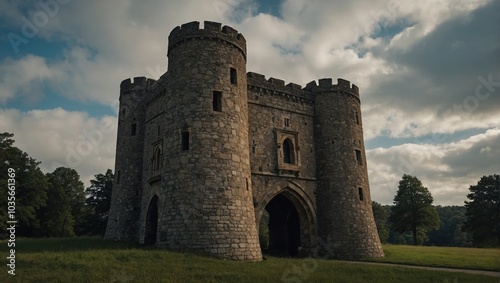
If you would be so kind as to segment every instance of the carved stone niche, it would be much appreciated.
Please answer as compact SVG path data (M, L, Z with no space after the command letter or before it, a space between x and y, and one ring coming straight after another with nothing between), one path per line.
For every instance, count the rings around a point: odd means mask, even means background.
M280 129L275 129L276 135L277 153L278 175L293 175L298 176L301 169L300 154L300 147L298 135L298 132Z

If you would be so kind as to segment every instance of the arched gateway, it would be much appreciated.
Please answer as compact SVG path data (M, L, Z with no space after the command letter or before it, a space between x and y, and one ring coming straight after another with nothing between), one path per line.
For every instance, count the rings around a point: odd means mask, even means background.
M278 256L293 257L313 255L314 249L315 237L316 231L315 222L315 216L313 204L299 187L292 185L273 193L271 189L265 196L263 201L259 204L256 211L259 228L267 229L268 233L267 243L267 247L263 247L264 252ZM267 225L264 227L260 227L260 225Z
M277 255L296 257L299 253L299 247L301 247L300 234L300 223L297 210L292 202L282 194L278 194L267 204L265 209L268 214L268 223L261 223L261 225L268 225L269 237L269 241L268 252Z

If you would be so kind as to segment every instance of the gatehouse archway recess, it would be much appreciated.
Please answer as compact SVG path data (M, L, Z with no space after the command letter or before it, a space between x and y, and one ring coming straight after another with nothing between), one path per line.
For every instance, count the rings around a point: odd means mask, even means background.
M269 202L265 208L269 215L268 223L269 239L269 243L267 252L274 255L297 257L299 253L300 241L300 223L297 210L295 208L292 202L282 194L278 194Z
M145 233L144 244L147 245L155 245L157 240L157 236L158 216L158 198L155 194L150 202L146 217L146 222Z
M259 228L263 225L263 229L267 228L267 236L261 244L264 253L266 253L277 256L292 257L311 256L315 242L315 215L308 201L300 194L291 188L287 187L275 195L270 197L268 201L263 204L265 208L259 214Z

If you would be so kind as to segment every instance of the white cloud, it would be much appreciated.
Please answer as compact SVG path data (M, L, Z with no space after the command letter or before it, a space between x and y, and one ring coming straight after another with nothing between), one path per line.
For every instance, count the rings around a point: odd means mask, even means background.
M70 112L59 108L49 110L35 110L24 113L14 109L0 109L0 129L14 134L15 146L28 153L30 157L42 162L40 166L44 173L51 172L61 166L73 168L79 173L86 186L90 185L90 180L96 174L103 173L109 168L114 170L114 162L116 138L116 117L106 116L98 119L90 117L85 112Z
M156 79L166 70L166 49L168 33L177 25L194 20L209 20L222 21L226 24L230 24L228 18L234 16L228 13L244 1L231 0L217 1L186 1L178 2L151 0L138 2L113 0L104 2L92 1L88 2L72 1L59 7L54 17L50 17L47 24L37 28L36 36L51 41L66 41L67 47L58 60L49 63L41 57L30 55L17 59L8 59L1 63L0 68L2 72L0 102L4 103L20 92L36 98L41 96L41 86L45 85L69 99L80 101L91 101L109 105L117 98L119 82L129 77L146 76ZM5 8L23 16L24 5L10 1ZM22 36L23 21L13 21L11 31ZM29 19L42 8L33 7L24 16ZM17 47L22 51L27 45L34 44L31 38L27 38L28 42ZM239 13L246 14L245 10L238 9Z
M418 177L431 192L436 204L447 205L462 205L470 185L474 185L483 175L498 174L500 169L498 162L498 156L500 156L500 128L493 128L482 133L457 142L441 144L404 144L387 148L378 148L367 151L368 166L372 199L379 202L390 204L397 190L398 183L404 173Z
M47 64L44 58L32 55L28 55L18 60L6 59L0 63L0 104L8 101L16 96L21 96L29 102L34 102L40 100L43 96L43 88L46 81L58 80L61 75L61 71L59 70L50 68Z
M432 106L411 112L388 105L378 104L371 104L363 108L363 124L365 141L384 135L393 138L415 138L416 140L427 135L433 135L435 142L440 142L442 136L470 129L487 129L500 126L500 112L496 112L476 113L476 111L469 111L461 104L450 104L444 114L439 114ZM482 104L488 103L488 100L479 102Z
M287 0L282 2L281 18L256 13L257 4L253 0L129 1L112 0L108 1L72 1L60 7L56 15L38 31L37 39L66 44L65 50L50 60L33 54L5 59L0 63L0 105L19 96L30 102L48 98L46 88L75 101L91 101L110 106L118 97L119 82L129 77L142 76L157 78L166 70L167 60L166 53L168 33L176 26L194 20L210 20L233 26L243 33L248 43L248 71L254 71L304 85L314 79L328 77L348 79L361 88L365 140L380 137L423 137L432 134L449 134L470 129L485 129L485 136L479 136L453 144L430 145L419 142L386 149L376 149L368 152L369 164L376 164L369 176L375 196L387 203L391 201L403 170L414 172L431 188L437 200L460 204L464 190L484 173L491 170L491 166L476 159L499 152L498 146L486 143L500 125L498 86L489 89L490 97L482 100L475 92L480 76L499 81L500 71L492 56L500 50L490 11L499 7L497 2L484 0L406 1L371 1ZM66 163L68 148L76 148L82 139L81 129L95 129L99 120L84 113L55 109L23 113L13 110L1 110L1 128L15 133L20 147L48 166L54 162ZM82 175L91 176L113 166L115 133L111 133L76 168ZM0 14L9 21L8 27L21 34L22 16L29 18L37 9L27 9L28 4L10 1L0 3ZM35 39L19 46L21 50L29 50ZM462 174L450 178L455 169ZM388 38L376 37L385 31ZM460 193L454 193L455 187L460 187Z

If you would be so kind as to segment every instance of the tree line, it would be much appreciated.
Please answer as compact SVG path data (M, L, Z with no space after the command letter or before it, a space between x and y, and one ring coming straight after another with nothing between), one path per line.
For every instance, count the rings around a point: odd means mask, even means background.
M372 207L381 243L446 246L500 247L500 175L483 176L476 185L471 185L464 206L434 206L432 195L417 177L405 174L399 183L398 190L394 198L393 205L382 205L376 202L372 202Z
M24 237L68 237L80 235L104 235L111 198L111 192L114 178L112 172L109 168L104 174L96 174L89 187L85 188L76 170L64 167L60 167L49 173L43 174L39 167L40 163L18 148L14 146L13 134L0 132L0 197L0 234L0 238L4 237L8 218L8 202L7 197L8 177L7 173L10 167L15 170L15 195L13 201L15 201L15 220L17 220L16 235Z
M8 217L8 171L11 167L16 171L15 217L18 222L16 235L27 237L68 237L82 235L104 235L110 204L114 176L110 168L103 174L96 174L89 187L85 188L76 170L64 167L57 168L53 172L43 174L39 167L40 163L18 148L14 146L13 134L0 132L0 197L0 238L4 238ZM448 246L500 247L500 175L483 176L476 185L471 185L465 206L434 206L432 195L416 176L403 175L398 187L393 205L382 205L373 201L372 207L380 239L383 243Z

